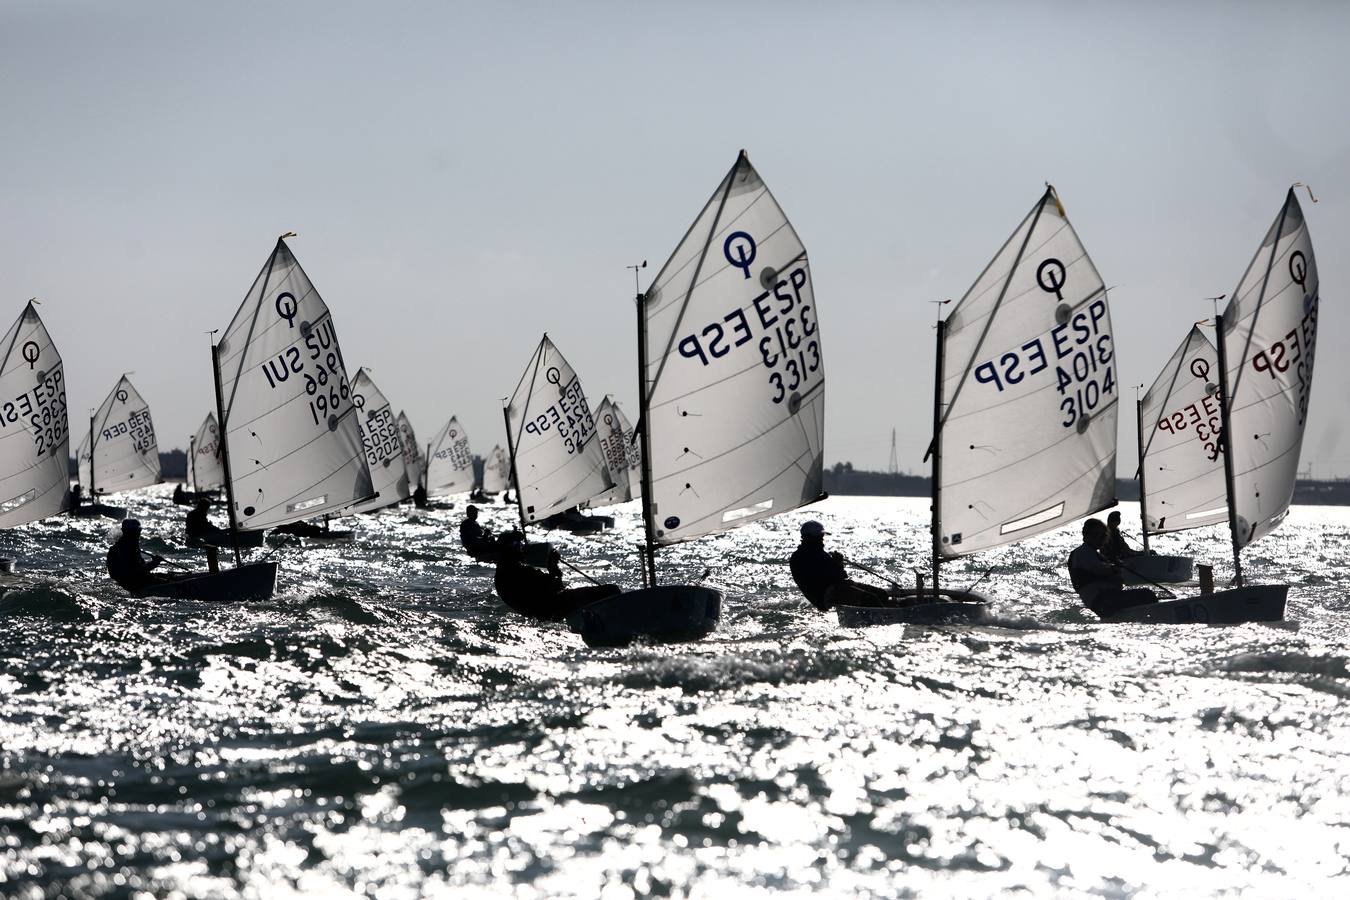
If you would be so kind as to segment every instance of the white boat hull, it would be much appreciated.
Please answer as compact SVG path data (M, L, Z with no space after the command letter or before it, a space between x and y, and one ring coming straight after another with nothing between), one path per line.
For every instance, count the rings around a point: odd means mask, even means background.
M1102 620L1108 623L1196 624L1215 625L1283 621L1289 585L1254 585L1146 605L1127 608Z
M1151 554L1125 558L1121 562L1121 577L1124 584L1130 586L1146 585L1150 583L1183 583L1192 580L1194 567L1192 557L1155 555Z
M588 605L569 614L567 620L570 630L581 635L589 646L622 646L638 639L659 642L682 642L699 640L714 630L720 617L722 592L710 588L690 585L667 585L624 592Z

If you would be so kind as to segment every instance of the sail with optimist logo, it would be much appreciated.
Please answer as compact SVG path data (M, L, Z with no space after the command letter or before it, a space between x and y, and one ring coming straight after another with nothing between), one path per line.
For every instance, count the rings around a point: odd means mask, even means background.
M474 481L473 460L467 434L456 418L452 417L432 439L426 469L426 489L429 496L442 496L471 490Z
M590 501L590 506L607 506L632 500L639 492L640 476L640 452L634 441L631 426L616 403L607 395L597 408L594 415L601 449L613 483L612 488Z
M595 425L582 385L574 370L545 333L505 408L508 448L516 483L522 524L534 523L607 492L613 485L599 443Z
M1291 505L1307 416L1316 344L1319 297L1318 272L1308 227L1294 188L1290 189L1281 208L1220 318L1220 365L1223 378L1221 389L1228 417L1226 445L1233 548L1240 578L1239 550L1279 526Z
M229 473L232 525L254 531L332 513L372 498L375 492L366 462L354 398L329 309L285 242L281 236L213 352L225 464Z
M198 491L210 491L220 489L224 483L224 471L220 453L219 430L214 414L208 413L192 440L192 466L193 490Z
M733 528L814 502L823 496L824 371L822 341L807 252L784 212L743 151L639 302L641 427L646 456L644 509L650 544L666 545Z
M403 410L399 412L396 422L404 463L410 485L421 485L425 470L426 463L421 446L418 442L409 418Z
M69 508L69 431L63 362L31 300L0 343L4 355L0 362L0 396L15 413L0 418L0 528L9 528L57 515Z
M484 461L482 488L483 494L494 495L508 489L511 483L510 462L506 451L499 445L494 445L491 451Z
M1219 523L1227 518L1221 444L1221 416L1216 348L1197 325L1192 328L1138 404L1141 511L1145 535L1156 535Z
M1106 287L1070 222L1053 187L1047 189L939 328L939 378L935 417L935 558L951 558L1018 541L1062 526L1115 504L1118 387L1115 349Z
M359 513L370 512L406 500L410 495L409 479L397 422L389 402L372 380L367 369L360 368L353 383L354 401L357 408L366 463L371 473L372 485L377 493L375 497L355 506L352 511Z
M105 493L130 490L158 483L163 481L154 427L148 405L124 373L92 418L90 431L91 461L90 481L91 493Z

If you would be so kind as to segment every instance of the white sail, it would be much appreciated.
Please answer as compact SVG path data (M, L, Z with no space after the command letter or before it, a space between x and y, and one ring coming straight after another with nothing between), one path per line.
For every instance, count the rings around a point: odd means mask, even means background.
M374 383L366 369L361 368L353 381L354 402L357 408L366 462L371 474L373 489L377 492L377 496L354 507L355 512L362 513L380 509L407 499L410 494L410 481L404 458L402 442L399 435L398 422L392 412L390 403Z
M657 544L671 544L778 514L821 498L823 481L824 377L822 342L806 250L785 214L742 152L641 300L645 367L640 379L647 396L642 427L651 477L650 532Z
M507 489L510 484L510 465L507 453L500 445L495 445L484 462L482 492L490 495L499 493Z
M409 481L413 485L420 485L425 471L425 462L424 455L406 412L401 411L397 418L397 427L404 461Z
M91 483L92 473L92 455L90 449L90 443L91 435L87 432L78 447L76 456L77 460L77 473L78 483L87 490Z
M456 418L452 417L433 438L430 445L430 455L427 461L426 477L426 489L429 496L440 496L471 490L474 481L473 460L467 434Z
M623 435L623 445L627 459L627 475L628 491L626 499L635 499L641 497L641 448L632 426L618 403L614 402L612 406L618 431Z
M224 474L223 463L220 452L219 430L214 414L208 414L195 434L193 442L192 474L194 482L193 489L197 491L217 490L224 485Z
M100 493L129 490L162 482L161 470L155 431L148 406L124 374L94 415L92 426L93 487Z
M614 487L590 501L591 506L603 506L624 502L632 499L634 495L634 485L630 477L629 453L628 448L630 432L612 399L607 396L601 402L594 414L600 446Z
M1144 527L1149 534L1167 533L1227 521L1222 455L1217 355L1213 344L1199 328L1194 326L1141 400L1139 411L1142 450L1140 460L1145 518Z
M257 530L335 512L372 497L373 492L351 390L330 311L282 238L276 245L216 348L223 412L222 430L229 458L237 524L244 529Z
M578 376L545 334L527 366L507 406L507 425L514 455L514 469L524 517L527 522L537 522L557 512L573 507L613 487L597 438L595 424Z
M1118 384L1114 341L1104 283L1069 222L1053 188L1048 189L946 319L940 397L944 405L936 445L941 454L938 520L942 556L953 557L1031 537L1114 504Z
M31 300L0 343L4 355L0 363L0 528L9 528L53 516L69 508L69 431L63 363Z
M1225 352L1233 476L1232 497L1236 519L1235 544L1240 548L1268 533L1282 521L1292 501L1311 388L1316 341L1319 297L1317 269L1309 232L1300 206L1291 188L1280 211L1224 311L1222 340Z

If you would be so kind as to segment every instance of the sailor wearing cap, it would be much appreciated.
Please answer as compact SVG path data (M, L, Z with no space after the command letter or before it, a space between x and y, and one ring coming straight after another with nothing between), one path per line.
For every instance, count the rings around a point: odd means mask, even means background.
M790 568L794 580L806 599L822 611L828 611L837 603L842 602L850 605L889 606L896 604L883 589L853 581L847 578L844 557L838 552L827 552L824 546L825 528L820 521L810 520L800 525L801 543L790 558Z

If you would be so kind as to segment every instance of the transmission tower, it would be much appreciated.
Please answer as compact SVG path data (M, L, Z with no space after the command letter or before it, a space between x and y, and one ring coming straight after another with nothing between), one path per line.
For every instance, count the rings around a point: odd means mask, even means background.
M898 474L898 460L896 442L896 432L893 428L891 438L891 442L890 455L888 469L889 474L893 475Z

